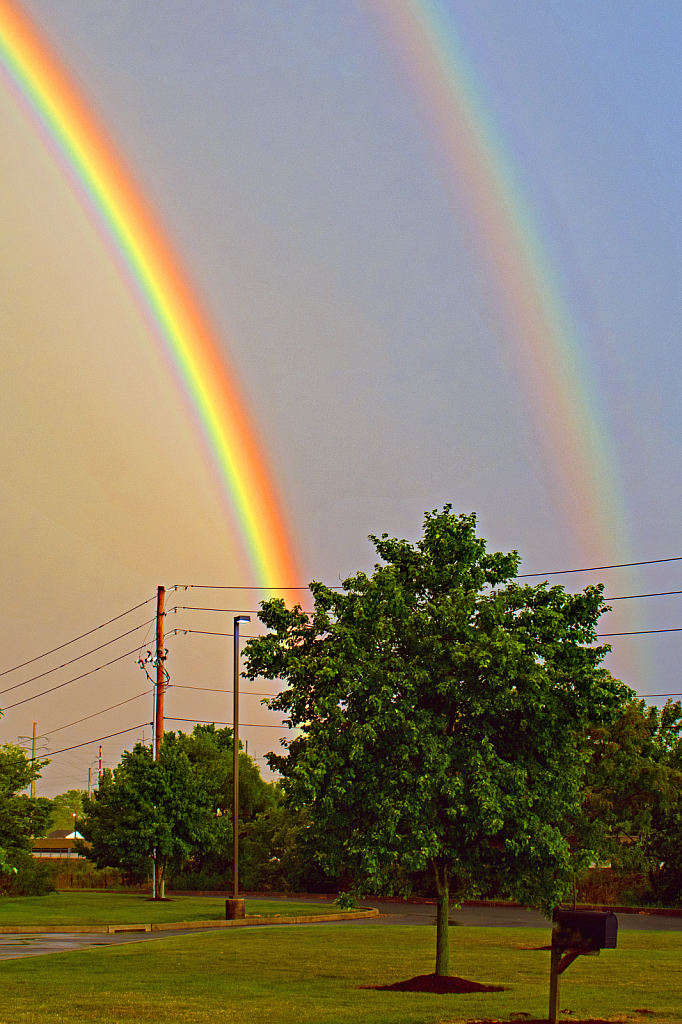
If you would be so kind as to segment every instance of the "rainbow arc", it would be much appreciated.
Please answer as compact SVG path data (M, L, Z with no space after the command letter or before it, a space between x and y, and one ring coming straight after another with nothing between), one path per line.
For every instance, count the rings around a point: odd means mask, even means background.
M235 519L253 578L264 589L300 584L294 553L270 473L243 400L212 331L202 313L173 252L143 198L92 112L28 19L8 0L0 0L0 74L63 168L84 206L114 254L158 340L207 444L226 503Z

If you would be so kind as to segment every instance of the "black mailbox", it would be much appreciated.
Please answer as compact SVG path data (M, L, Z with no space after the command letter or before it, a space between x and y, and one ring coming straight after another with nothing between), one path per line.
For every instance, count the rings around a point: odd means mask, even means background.
M563 949L567 949L584 947L589 950L614 949L617 945L617 930L618 924L616 915L612 912L570 911L556 909L554 915L554 923L553 944Z

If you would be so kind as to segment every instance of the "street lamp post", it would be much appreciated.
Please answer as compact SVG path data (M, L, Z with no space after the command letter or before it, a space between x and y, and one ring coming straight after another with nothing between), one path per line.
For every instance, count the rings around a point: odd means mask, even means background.
M233 667L234 676L233 681L233 849L234 879L233 898L226 900L226 917L232 919L245 917L245 901L239 898L238 853L239 776L239 625L243 622L250 622L250 616L241 615L234 618L233 640L234 644Z

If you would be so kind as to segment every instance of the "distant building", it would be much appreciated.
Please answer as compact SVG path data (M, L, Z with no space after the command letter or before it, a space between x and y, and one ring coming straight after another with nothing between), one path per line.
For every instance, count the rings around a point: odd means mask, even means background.
M55 830L49 834L47 838L33 840L32 855L37 858L68 858L83 856L74 849L74 840L83 838L79 832L64 830Z

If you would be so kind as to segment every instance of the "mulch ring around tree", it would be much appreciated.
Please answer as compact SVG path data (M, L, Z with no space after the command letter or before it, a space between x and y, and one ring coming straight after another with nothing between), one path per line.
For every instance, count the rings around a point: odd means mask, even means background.
M407 980L389 985L381 985L359 986L359 988L385 991L420 992L440 994L456 994L480 992L495 992L504 991L503 986L485 985L455 976L446 976L434 974L420 975Z

